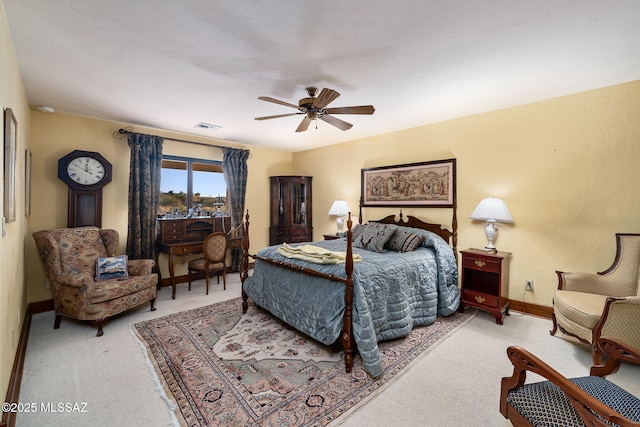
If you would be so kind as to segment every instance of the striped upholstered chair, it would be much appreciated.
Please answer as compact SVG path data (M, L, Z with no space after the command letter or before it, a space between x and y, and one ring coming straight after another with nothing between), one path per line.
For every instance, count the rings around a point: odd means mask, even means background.
M628 299L640 299L640 234L630 234L616 233L617 250L615 259L611 267L600 273L557 272L559 280L558 288L553 296L553 323L552 336L559 330L591 346L593 360L596 365L601 362L602 349L598 346L599 339L604 333L605 323L608 336L617 339L628 339L623 335L634 329L640 335L640 328L632 326L640 324L640 311L633 305L624 305L619 302Z
M617 371L622 360L640 365L640 343L631 344L607 338L601 338L599 343L608 361L603 365L593 365L589 376L570 379L566 378L525 349L518 347L509 347L506 352L514 367L513 376L502 378L500 400L500 413L515 426L553 427L560 426L566 427L603 426L640 427L640 399L603 377ZM545 378L545 381L525 384L527 371L533 372Z

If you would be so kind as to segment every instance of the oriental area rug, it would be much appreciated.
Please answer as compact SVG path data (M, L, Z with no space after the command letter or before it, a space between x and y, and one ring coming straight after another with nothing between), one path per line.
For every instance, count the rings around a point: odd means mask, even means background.
M473 310L438 319L434 324L416 328L406 337L379 344L385 374L375 379L366 373L359 356L355 355L352 373L345 373L342 349L323 345L294 330L258 307L250 305L247 313L242 315L241 298L227 301L135 324L132 328L146 348L149 358L168 397L174 404L177 421L184 426L325 426L380 392L392 379L408 369L409 364L474 316Z

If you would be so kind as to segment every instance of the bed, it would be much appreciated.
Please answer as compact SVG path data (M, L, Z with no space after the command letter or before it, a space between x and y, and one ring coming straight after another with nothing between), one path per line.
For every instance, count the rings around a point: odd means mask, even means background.
M249 255L249 215L246 216L241 275L244 313L248 307L248 299L299 331L322 343L330 345L339 341L344 349L346 371L351 373L354 351L358 351L369 375L376 377L383 374L377 342L407 336L414 326L433 324L438 316L449 316L457 310L460 300L455 243L456 239L455 220L453 233L438 224L426 223L412 216L404 220L401 212L398 222L393 215L354 228L350 216L347 222L348 230L345 236L339 239L310 243L314 251L339 256L345 262L307 260L306 256L291 258L284 245L270 246L253 255ZM367 235L381 230L403 238L396 239L394 249L398 249L398 242L406 244L406 236L411 236L415 250L396 252L385 247L382 252L354 246L369 240ZM255 263L252 275L248 274L249 258L253 258ZM309 245L300 244L289 247L294 252Z

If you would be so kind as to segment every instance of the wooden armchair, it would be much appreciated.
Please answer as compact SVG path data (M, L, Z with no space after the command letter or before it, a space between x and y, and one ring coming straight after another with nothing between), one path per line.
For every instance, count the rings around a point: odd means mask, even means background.
M96 262L99 258L115 256L119 236L116 230L102 229L95 227L79 227L41 231L33 233L45 274L51 286L55 312L54 329L59 329L62 315L80 320L91 320L96 321L98 328L97 336L103 336L103 322L107 318L150 301L151 311L155 310L154 304L156 295L157 274L152 273L153 260L128 260L126 267L127 272L126 277L121 277L96 280Z
M509 347L506 352L514 367L513 376L502 378L500 401L500 413L515 426L550 426L603 426L640 427L640 399L603 377L616 372L622 359L632 363L640 364L640 348L634 348L617 340L602 338L599 343L608 360L604 365L594 365L589 376L580 378L568 379L526 350L519 347ZM531 371L547 379L541 382L525 384L527 371Z
M565 334L572 336L591 346L593 362L598 365L601 361L602 350L597 345L607 318L621 330L628 326L640 323L640 310L632 307L627 311L621 310L611 313L612 304L616 300L631 297L640 297L640 234L616 233L617 248L614 262L607 270L597 273L564 272L558 271L559 284L553 298L553 327L550 332L553 336L559 329Z

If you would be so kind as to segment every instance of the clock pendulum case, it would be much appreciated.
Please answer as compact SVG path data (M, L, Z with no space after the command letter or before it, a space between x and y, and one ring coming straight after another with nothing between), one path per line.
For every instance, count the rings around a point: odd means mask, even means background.
M103 156L96 152L76 150L59 159L58 164L58 177L68 185L68 210L67 227L93 226L102 227L102 188L112 180L112 165Z

